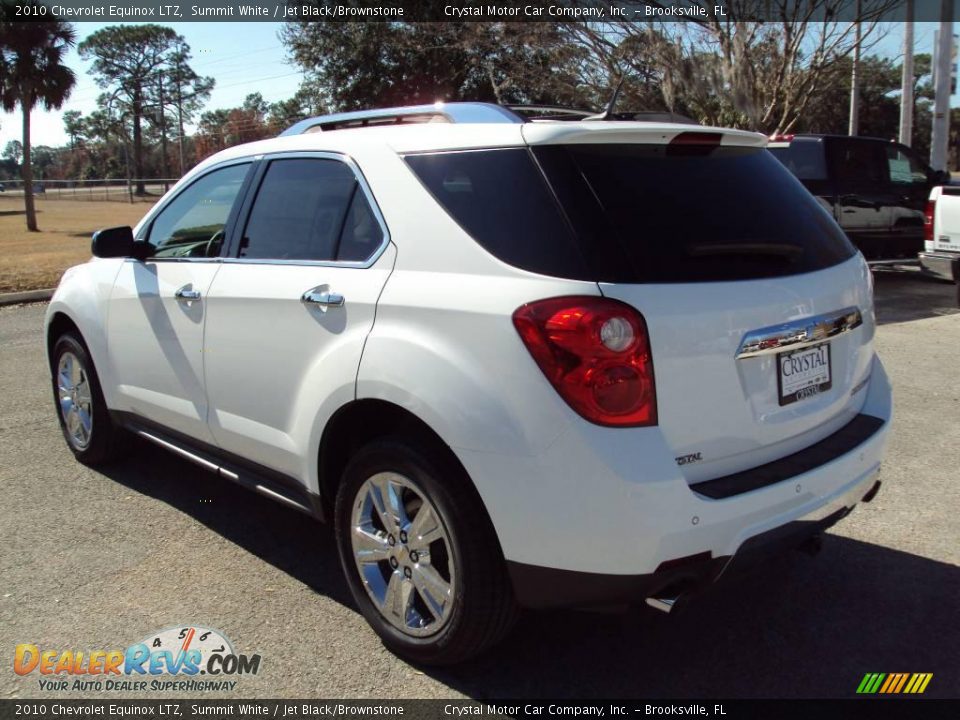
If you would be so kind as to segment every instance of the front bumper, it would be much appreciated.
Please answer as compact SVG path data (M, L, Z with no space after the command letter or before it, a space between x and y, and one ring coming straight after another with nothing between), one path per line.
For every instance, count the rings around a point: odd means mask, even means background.
M960 253L944 251L933 251L929 252L921 252L919 255L920 263L923 270L939 278L955 282L960 282Z

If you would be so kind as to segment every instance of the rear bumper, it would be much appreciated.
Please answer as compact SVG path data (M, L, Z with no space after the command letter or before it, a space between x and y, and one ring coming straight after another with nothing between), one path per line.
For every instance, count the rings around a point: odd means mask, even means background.
M518 456L457 450L458 456L475 484L496 530L522 603L538 606L608 604L655 593L688 574L691 580L709 582L725 570L730 559L743 553L761 536L769 539L785 526L818 530L809 523L835 522L873 489L882 460L892 417L891 388L882 364L875 357L860 413L875 419L875 428L856 442L845 442L822 456L816 447L789 460L789 473L778 463L757 469L763 477L749 487L741 487L737 477L733 494L723 491L711 497L688 483L658 427L618 432L587 425L563 434L541 456Z
M960 282L960 253L956 253L944 251L932 251L930 252L922 252L919 256L921 267L927 272L945 280L956 282Z
M508 562L508 569L518 603L524 607L540 609L562 607L586 608L608 606L629 606L642 604L648 598L681 598L685 600L697 594L724 575L734 575L791 550L799 548L847 516L861 500L869 503L880 488L879 467L845 488L832 500L806 515L752 537L743 543L733 555L714 557L710 551L663 562L654 573L635 575L620 575L579 572Z

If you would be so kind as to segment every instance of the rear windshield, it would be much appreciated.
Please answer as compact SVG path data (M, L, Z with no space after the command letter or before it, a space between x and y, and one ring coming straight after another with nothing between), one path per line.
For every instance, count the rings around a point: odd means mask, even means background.
M766 278L805 273L829 267L851 257L855 251L833 219L788 171L763 148L621 144L541 146L530 151L513 149L409 156L407 162L445 209L487 250L513 266L547 275L612 282L649 283L698 282Z

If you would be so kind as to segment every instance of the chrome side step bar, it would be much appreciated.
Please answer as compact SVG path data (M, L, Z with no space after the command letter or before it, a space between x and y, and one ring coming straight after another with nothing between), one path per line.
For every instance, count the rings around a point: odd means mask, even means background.
M299 511L312 516L317 515L312 509L295 499L278 490L266 486L258 478L228 469L178 445L141 428L136 428L135 433L139 436L223 478L234 482Z

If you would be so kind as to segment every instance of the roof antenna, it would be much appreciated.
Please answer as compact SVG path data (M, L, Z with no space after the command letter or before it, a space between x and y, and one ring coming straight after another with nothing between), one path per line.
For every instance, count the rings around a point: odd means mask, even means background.
M593 115L583 118L584 121L606 121L614 119L614 109L618 99L625 78L621 77L616 86L612 96L603 113Z

